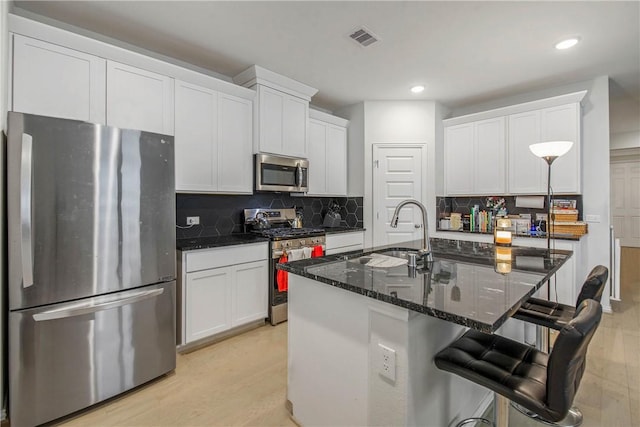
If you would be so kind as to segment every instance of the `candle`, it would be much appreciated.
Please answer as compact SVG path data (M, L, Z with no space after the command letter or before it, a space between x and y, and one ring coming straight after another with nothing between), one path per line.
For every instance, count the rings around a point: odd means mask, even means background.
M511 245L512 241L512 235L511 231L499 230L495 232L495 243L498 245Z

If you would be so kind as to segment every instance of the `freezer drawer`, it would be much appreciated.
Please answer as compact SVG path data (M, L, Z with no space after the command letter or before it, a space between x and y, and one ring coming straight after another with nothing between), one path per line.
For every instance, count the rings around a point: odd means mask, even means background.
M52 420L84 408L137 386L174 369L176 362L175 339L175 281L103 296L9 313L9 344L10 418L12 426L32 426Z

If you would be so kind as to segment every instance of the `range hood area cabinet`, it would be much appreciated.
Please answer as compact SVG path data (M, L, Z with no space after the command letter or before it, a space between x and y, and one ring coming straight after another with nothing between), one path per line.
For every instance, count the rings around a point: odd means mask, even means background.
M123 128L136 129L170 135L174 135L174 80L169 77L33 38L12 34L12 73L10 110L18 112L104 124Z
M581 112L580 103L587 91L578 92L444 120L445 196L541 194L547 194L547 164L529 150L529 145L539 142L558 140L568 140L574 143L570 151L553 163L552 186L555 194L581 194L580 168L581 148Z
M243 98L204 87L181 81L176 81L175 130L176 192L242 194L253 194L253 182L252 135L252 100ZM254 96L253 91L245 90Z
M306 85L258 66L254 65L233 78L236 84L256 90L256 99L254 105L254 152L272 154L290 157L308 158L308 132L309 102L317 90Z
M309 113L309 189L307 195L320 196L347 196L347 134L348 120L311 109Z

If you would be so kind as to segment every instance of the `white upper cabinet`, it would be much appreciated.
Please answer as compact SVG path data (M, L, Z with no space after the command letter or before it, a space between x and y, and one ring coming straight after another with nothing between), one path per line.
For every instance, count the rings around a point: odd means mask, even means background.
M340 196L345 196L347 192L347 120L314 110L310 110L309 129L309 188L307 195Z
M123 128L136 129L170 135L174 135L174 80L169 77L112 61L107 61L107 125Z
M217 145L217 118L218 96L217 92L212 90L176 80L175 107L175 169L176 191L208 192L217 190L217 172L214 167L217 163L218 150Z
M445 174L446 194L451 195L498 194L505 193L505 117L496 118L447 127L445 131Z
M253 190L252 123L252 111L253 105L252 101L227 94L219 93L218 98L218 161L217 165L218 177L218 191L228 193L246 193L251 194Z
M569 152L554 161L552 167L552 189L555 194L571 194L580 193L580 108L578 102L509 116L509 192L515 194L546 194L548 166L544 160L534 155L529 149L529 145L540 142L559 140L573 141L573 145Z
M546 194L546 184L543 183L545 162L541 159L537 157L530 151L529 146L540 141L540 116L539 111L530 111L509 116L508 120L509 126L509 136L508 140L509 156L509 168L508 191L513 194Z
M105 109L106 61L101 58L49 43L19 35L13 35L12 99L10 107L12 111L105 124Z
M254 153L266 153L299 158L308 158L307 142L308 138L309 101L317 90L294 80L254 65L241 73L234 77L234 82L243 86L255 89L257 93L254 109Z
M557 107L543 109L541 112L541 141L572 141L573 145L569 152L555 160L552 165L551 177L552 191L557 194L570 193L581 193L580 176L580 153L581 149L580 126L580 105L576 103L566 105ZM546 173L546 162L541 162L544 164ZM546 186L546 176L544 182Z
M263 86L258 86L257 91L258 119L258 146L260 152L303 158L307 158L307 130L308 102L294 96Z
M581 140L580 136L581 122L580 102L588 92L581 91L444 120L444 182L446 195L547 194L547 168L546 161L535 156L529 149L530 144L551 141L572 141L573 145L569 152L554 161L552 168L552 191L556 194L579 194L581 190L580 168L581 160Z
M177 80L176 86L175 125L176 171L176 192L220 192L230 194L252 194L252 101Z

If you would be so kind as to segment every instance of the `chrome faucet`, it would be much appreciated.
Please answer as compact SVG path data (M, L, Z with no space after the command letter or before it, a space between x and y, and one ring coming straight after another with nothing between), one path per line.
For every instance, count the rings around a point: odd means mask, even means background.
M390 224L392 228L397 228L400 210L407 204L413 204L420 208L422 213L423 231L423 247L417 252L422 258L426 257L426 261L431 262L433 261L433 257L428 232L428 226L427 211L424 205L415 199L408 199L399 203L396 207Z

